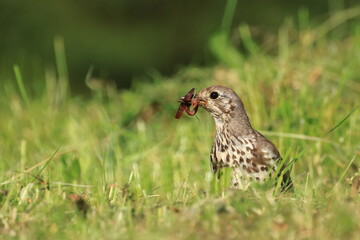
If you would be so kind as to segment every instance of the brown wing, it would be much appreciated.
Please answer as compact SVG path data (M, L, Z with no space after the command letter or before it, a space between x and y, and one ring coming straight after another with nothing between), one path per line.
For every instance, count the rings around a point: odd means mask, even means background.
M269 152L267 153L266 153L258 151L254 154L258 154L256 161L260 162L264 162L269 163L272 159L276 164L276 165L280 164L282 160L282 158L278 150L274 144L264 136L260 133L256 131L256 135L257 141L258 146L257 149L265 149ZM284 163L281 167L281 169L278 176L282 175L283 174L282 186L281 186L283 191L292 190L293 190L293 184L290 175L290 171L282 172L286 169L287 165Z

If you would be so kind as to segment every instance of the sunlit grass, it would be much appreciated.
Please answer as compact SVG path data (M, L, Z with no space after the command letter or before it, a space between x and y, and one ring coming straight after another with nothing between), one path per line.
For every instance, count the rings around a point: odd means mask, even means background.
M36 96L26 93L26 77L16 66L13 82L1 85L0 114L0 207L0 238L45 239L117 239L121 238L144 239L234 239L245 238L298 239L307 238L324 239L337 238L356 239L360 232L359 186L349 184L359 178L360 124L359 110L360 78L358 67L360 63L360 27L354 27L348 36L339 38L327 36L324 29L319 37L313 28L302 26L301 31L289 22L279 30L277 55L268 53L252 40L248 27L244 25L238 28L251 55L246 56L229 45L226 35L212 39L213 49L221 64L210 68L187 67L169 79L154 74L151 83L136 82L131 89L118 92L112 88L94 88L90 98L69 96L65 57L61 40L56 40L57 74L47 72L42 94ZM219 181L210 174L209 155L215 127L209 114L200 110L196 117L185 116L177 121L174 117L178 104L176 100L194 86L198 90L213 84L225 85L234 89L242 98L254 127L274 141L287 162L295 160L292 173L295 189L294 193L275 194L270 190L253 185L245 192L229 190L229 174L227 170Z

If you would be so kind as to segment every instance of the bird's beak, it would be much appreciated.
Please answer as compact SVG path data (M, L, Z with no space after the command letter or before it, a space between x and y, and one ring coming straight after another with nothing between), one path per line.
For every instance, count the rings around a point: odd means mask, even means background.
M191 104L193 108L194 108L198 106L198 102L196 98L192 98L191 100Z
M192 99L191 103L192 102L193 107L199 106L204 107L206 106L206 101L203 100L203 99L196 96Z

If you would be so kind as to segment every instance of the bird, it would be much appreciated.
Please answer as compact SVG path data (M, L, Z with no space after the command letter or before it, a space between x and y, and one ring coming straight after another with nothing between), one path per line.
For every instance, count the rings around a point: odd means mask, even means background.
M281 188L282 191L293 190L293 184L290 176L290 172L285 170L286 166L282 161L282 157L274 144L259 132L253 128L251 124L243 103L239 96L230 88L223 86L210 86L200 91L194 95L191 102L195 109L199 106L203 108L211 114L215 122L216 132L213 147L212 145L210 156L210 163L212 171L215 175L221 168L229 167L233 169L231 184L232 188L247 188L253 182L265 182L275 174L282 177Z

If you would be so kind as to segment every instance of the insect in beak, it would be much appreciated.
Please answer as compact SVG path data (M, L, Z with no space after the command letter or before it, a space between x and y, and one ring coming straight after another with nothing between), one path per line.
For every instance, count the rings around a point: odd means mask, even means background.
M194 96L194 94L195 88L192 88L187 94L179 99L178 98L178 102L180 102L180 105L177 112L175 116L176 119L180 119L184 111L189 115L191 116L195 115L198 109L198 107L197 100L193 98ZM192 109L189 108L192 106Z

